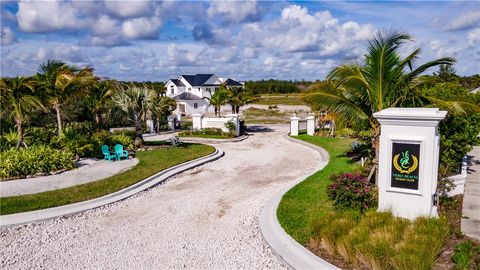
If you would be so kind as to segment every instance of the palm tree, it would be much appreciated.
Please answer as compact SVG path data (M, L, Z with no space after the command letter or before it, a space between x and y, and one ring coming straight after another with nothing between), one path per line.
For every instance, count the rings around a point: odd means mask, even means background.
M115 87L113 81L99 81L98 83L92 84L91 88L92 88L89 94L86 98L87 98L87 102L92 111L94 115L94 119L97 125L100 125L102 122L102 114L109 109L109 105L111 102L111 98L114 92Z
M11 110L17 130L18 137L17 148L22 147L26 147L26 144L24 140L24 131L23 126L26 115L24 114L38 108L43 108L40 100L36 95L32 79L25 77L15 77L13 78L3 78L0 80L1 102L2 111L7 109Z
M56 113L58 133L59 137L63 135L62 131L61 106L65 101L71 97L87 90L87 86L90 86L96 79L93 73L93 69L89 67L81 68L81 69L75 66L69 66L62 62L54 60L49 60L41 65L37 74L37 79L41 86L41 88L45 90L45 95L49 102L53 107Z
M246 90L241 87L229 87L231 88L227 88L228 102L231 106L232 110L232 113L239 113L239 111L240 107L256 100L256 99L251 93L251 92Z
M135 137L135 146L138 147L142 146L144 142L142 132L142 121L145 117L149 106L149 102L148 99L151 95L149 89L145 87L139 87L132 84L126 85L123 89L119 89L113 96L112 98L115 104L123 111L128 115L130 121L132 121L135 127L136 134Z
M170 98L165 95L165 91L159 89L155 89L152 85L149 89L149 94L147 98L147 107L145 117L145 119L152 120L156 118L157 128L161 120L164 121L171 113L176 107L176 101ZM145 84L143 88L147 88Z
M400 45L412 39L408 34L396 31L377 32L373 40L369 41L366 54L362 64L344 64L333 69L327 77L328 82L320 85L316 92L306 95L303 99L315 108L323 108L336 114L338 118L356 126L368 127L373 130L372 146L378 158L378 140L380 133L380 126L377 120L373 117L374 113L390 107L413 107L436 106L447 109L451 112L464 113L469 109L478 110L477 106L462 102L445 101L422 95L419 87L426 82L426 77L420 75L430 68L440 65L451 65L456 61L452 58L442 58L420 65L416 69L412 68L414 60L419 56L421 50L417 49L403 59L399 53ZM378 160L374 160L375 165Z
M222 106L228 103L228 95L227 90L225 86L221 85L218 90L217 90L212 93L211 89L210 91L209 89L210 97L204 97L205 100L206 98L209 102L209 107L210 105L214 106L214 110L215 114L216 117L220 117L220 112L221 106Z

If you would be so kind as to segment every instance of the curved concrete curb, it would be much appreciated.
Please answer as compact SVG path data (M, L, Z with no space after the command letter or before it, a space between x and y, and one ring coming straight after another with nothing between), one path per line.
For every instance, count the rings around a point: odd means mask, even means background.
M153 175L124 189L101 197L90 200L62 206L33 211L0 216L0 226L5 227L43 221L64 216L69 216L125 199L137 193L145 190L164 182L169 178L187 170L218 159L224 155L223 151L215 147L216 151L210 155L193 160L168 168Z
M248 138L250 136L248 135L243 135L238 137L226 139L215 139L196 137L179 137L182 142L199 143L222 143L239 142L244 140Z
M340 269L335 266L323 260L301 245L285 232L278 221L276 213L281 199L286 192L299 183L306 179L310 175L306 175L298 178L285 189L278 193L275 197L268 201L262 210L259 219L259 226L263 237L272 250L279 259L291 269ZM322 169L328 164L329 156L328 152L322 148L309 143L292 138L287 135L283 137L287 140L304 145L316 151L320 154L321 158L316 167L314 173Z

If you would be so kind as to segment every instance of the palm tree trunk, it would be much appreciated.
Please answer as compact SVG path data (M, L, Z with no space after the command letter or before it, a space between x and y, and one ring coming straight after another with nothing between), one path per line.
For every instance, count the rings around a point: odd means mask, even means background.
M98 127L98 124L99 126L101 121L100 114L101 113L96 112L95 113L95 121Z
M24 140L24 132L22 122L20 119L16 118L15 120L17 128L18 138L17 148L21 148L25 147L26 148L27 146Z
M140 119L141 118L137 115L134 116L135 134L135 141L134 141L136 148L137 148L141 147L144 143L143 137L142 134L142 129Z
M230 104L231 106L232 113L233 115L236 111L236 108L234 104Z
M239 113L239 109L241 107L238 105L236 105L235 112L237 115Z
M55 103L54 106L54 108L56 112L57 124L58 132L58 136L61 137L63 136L62 128L61 111L60 105L59 103Z

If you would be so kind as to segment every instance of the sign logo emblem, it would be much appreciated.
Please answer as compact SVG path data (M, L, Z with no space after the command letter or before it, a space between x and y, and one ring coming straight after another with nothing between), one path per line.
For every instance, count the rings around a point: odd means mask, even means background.
M410 155L408 150L406 151L400 153L402 154L399 154L395 155L392 161L395 168L395 169L401 173L408 174L412 173L418 166L418 158L414 155Z

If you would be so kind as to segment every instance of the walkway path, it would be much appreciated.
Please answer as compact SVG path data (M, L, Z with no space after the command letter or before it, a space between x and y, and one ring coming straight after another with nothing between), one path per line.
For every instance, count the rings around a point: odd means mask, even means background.
M99 180L115 175L130 169L138 164L138 159L132 159L112 162L101 160L86 159L81 161L81 167L55 175L44 176L26 179L13 180L0 182L0 197L17 196L15 195L31 194L74 186Z
M461 226L462 231L468 236L480 240L480 146L476 146L468 155L470 156L469 163L468 173L467 178L465 184L465 192L463 200L463 204Z
M300 176L311 172L317 164L319 153L307 147L288 141L281 136L288 131L288 126L274 126L272 130L255 133L246 140L235 143L224 143L220 145L225 154L223 158L182 174L162 185L120 202L71 217L53 220L37 224L10 228L0 230L0 269L46 268L51 269L170 269L174 268L201 269L275 269L284 268L272 253L264 241L258 227L258 217L263 205L281 189Z

